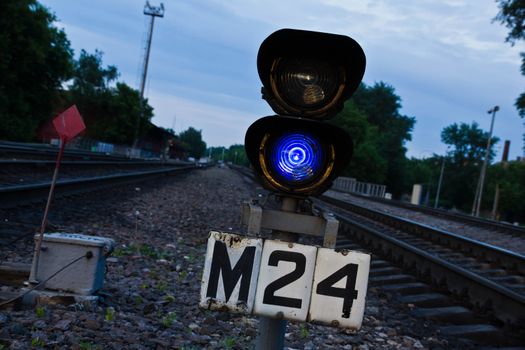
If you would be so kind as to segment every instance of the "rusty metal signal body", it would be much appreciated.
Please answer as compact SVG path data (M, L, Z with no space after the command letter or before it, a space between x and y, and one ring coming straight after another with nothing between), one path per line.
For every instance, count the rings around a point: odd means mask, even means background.
M258 72L263 85L262 91L263 97L278 115L261 118L250 126L245 137L245 148L249 159L255 171L267 189L289 196L302 197L319 194L325 191L350 161L353 149L352 139L344 130L322 121L333 117L342 110L344 103L357 89L364 73L366 59L362 49L356 41L347 36L291 29L282 29L271 34L260 46L257 61Z

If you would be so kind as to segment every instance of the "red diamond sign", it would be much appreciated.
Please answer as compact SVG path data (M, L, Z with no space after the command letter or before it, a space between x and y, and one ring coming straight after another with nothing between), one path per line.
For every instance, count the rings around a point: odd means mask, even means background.
M86 129L84 122L75 104L60 114L53 120L53 124L56 130L63 142L67 142L75 137L79 134Z

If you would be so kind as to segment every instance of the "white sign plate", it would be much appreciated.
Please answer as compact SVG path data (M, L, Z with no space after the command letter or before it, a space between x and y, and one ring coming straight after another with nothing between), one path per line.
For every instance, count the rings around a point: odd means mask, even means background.
M371 255L353 251L339 252L325 248L318 248L309 316L309 321L336 326L357 329L361 327L364 312Z
M260 264L263 239L250 238L234 234L211 231L209 235L205 263L201 285L201 293L199 307L207 309L249 314L252 312Z
M259 276L254 308L254 314L300 321L305 321L308 313L311 294L313 275L317 251L317 247L285 242L265 240L261 260L261 269Z

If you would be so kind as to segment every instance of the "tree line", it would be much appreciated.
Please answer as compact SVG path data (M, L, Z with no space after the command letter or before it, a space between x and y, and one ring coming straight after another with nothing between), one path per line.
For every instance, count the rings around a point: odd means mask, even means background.
M2 0L0 7L0 139L34 142L37 129L46 121L73 103L77 105L88 127L86 136L103 141L130 145L136 137L148 132L154 112L147 99L141 99L139 92L118 79L119 75L117 67L112 65L104 66L102 52L89 53L82 50L76 60L66 33L54 26L55 16L35 0ZM488 136L477 124L452 124L441 131L441 141L450 147L445 155L434 155L425 159L407 159L405 142L410 141L416 118L401 113L401 100L392 86L382 81L371 85L361 84L354 96L344 105L344 109L331 121L349 132L354 142L353 158L343 175L353 177L361 181L385 184L396 199L410 193L413 183L425 184L425 202L431 206L436 198L441 165L445 164L439 206L469 212L471 207ZM482 208L491 209L496 187L500 190L499 214L502 220L525 222L525 163L511 162L507 166L497 162L489 167ZM233 145L229 147L207 148L200 130L190 127L177 137L187 150L187 155L196 159L210 155L214 160L249 165L243 145ZM525 38L524 29L524 5L518 0L499 0L500 12L496 18L511 29L507 40L512 43ZM515 103L521 115L525 116L525 98L521 95ZM494 146L499 140L493 137L489 161L494 161Z
M2 0L0 7L0 139L18 141L37 141L37 130L50 121L50 119L71 105L76 104L83 117L87 127L84 137L111 143L131 145L135 139L143 137L152 126L153 109L147 99L141 98L139 92L125 83L118 80L119 74L117 67L113 65L103 66L103 52L96 50L93 54L82 50L76 60L73 50L65 32L54 25L56 18L48 9L35 0ZM189 128L179 136L179 143L190 156L201 156L206 147L200 130Z

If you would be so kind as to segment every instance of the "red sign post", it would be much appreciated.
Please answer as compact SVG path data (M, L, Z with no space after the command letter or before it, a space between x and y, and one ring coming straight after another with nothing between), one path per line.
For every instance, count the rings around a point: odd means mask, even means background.
M73 105L53 119L53 124L60 138L60 145L50 189L48 197L42 222L40 227L40 231L35 244L35 253L32 265L30 277L30 282L37 283L36 277L38 268L38 264L43 236L47 222L47 218L50 207L61 162L66 143L70 141L83 131L87 128L86 127L76 105Z

